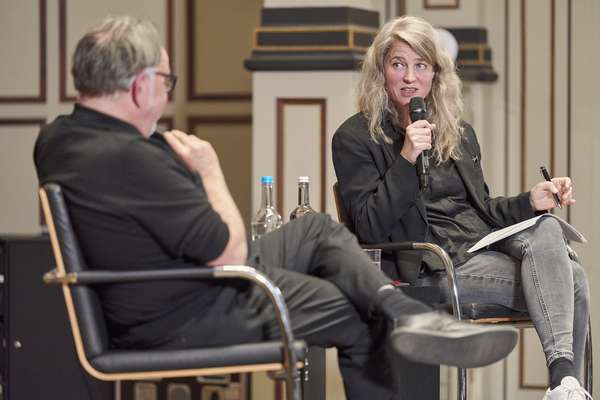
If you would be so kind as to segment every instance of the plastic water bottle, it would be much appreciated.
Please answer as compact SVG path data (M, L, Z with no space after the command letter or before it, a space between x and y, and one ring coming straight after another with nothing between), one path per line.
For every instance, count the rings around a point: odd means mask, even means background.
M313 213L317 212L310 206L309 197L309 176L299 176L298 179L298 206L291 212L290 217L290 221L300 217L306 214Z
M265 234L278 229L282 224L282 218L276 210L275 210L273 202L273 176L262 176L261 179L261 206L251 221L251 236L252 240L256 240Z

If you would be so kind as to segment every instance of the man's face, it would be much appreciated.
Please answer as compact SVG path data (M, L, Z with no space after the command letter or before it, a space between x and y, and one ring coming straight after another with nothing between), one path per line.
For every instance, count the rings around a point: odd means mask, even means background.
M168 55L164 48L161 51L161 60L156 72L154 75L151 89L149 95L150 95L149 104L149 110L148 118L151 119L153 126L158 121L164 110L168 101L168 96L170 85L169 77L165 76L171 74Z

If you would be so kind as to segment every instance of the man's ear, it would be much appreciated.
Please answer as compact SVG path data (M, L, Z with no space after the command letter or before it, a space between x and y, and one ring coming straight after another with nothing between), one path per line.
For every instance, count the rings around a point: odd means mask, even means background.
M150 80L148 74L144 73L140 73L134 77L131 87L131 93L132 99L136 107L141 108L145 102L149 91L150 87L149 88Z

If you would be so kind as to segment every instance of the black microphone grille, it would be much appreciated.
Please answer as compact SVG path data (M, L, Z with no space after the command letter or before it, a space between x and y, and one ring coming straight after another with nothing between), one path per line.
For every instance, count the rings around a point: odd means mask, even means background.
M412 123L419 120L424 120L426 117L426 107L423 98L419 97L412 97L409 102L409 115Z
M421 97L412 97L409 102L409 110L412 112L425 112L426 110L426 106L423 98Z

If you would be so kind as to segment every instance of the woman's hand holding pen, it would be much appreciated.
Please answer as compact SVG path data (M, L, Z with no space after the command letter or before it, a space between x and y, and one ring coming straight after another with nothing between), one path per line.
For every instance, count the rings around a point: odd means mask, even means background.
M415 165L418 155L424 150L430 150L432 147L432 132L435 128L435 124L430 123L425 120L419 120L407 126L403 146L400 152L402 156L411 163Z
M573 187L571 179L568 177L560 177L558 178L552 178L551 181L546 181L540 182L533 187L530 192L530 202L534 211L542 211L551 209L558 206L555 199L554 194L556 194L560 200L561 205L573 205L576 201L573 197Z

